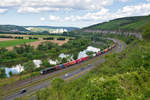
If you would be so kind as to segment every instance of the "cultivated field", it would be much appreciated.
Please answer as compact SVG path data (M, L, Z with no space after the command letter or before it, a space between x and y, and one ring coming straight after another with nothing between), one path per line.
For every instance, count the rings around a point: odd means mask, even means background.
M37 41L39 40L28 43L26 44L33 46L35 48L37 48L39 44L42 44L40 43L48 41L51 42L56 43L60 46L63 45L63 44L68 42L70 40L66 39L65 41L51 40L41 40ZM13 48L14 46L10 46L6 48L9 50L13 50ZM21 44L18 45L14 45L17 46L19 47L19 45L21 45Z
M39 44L41 44L43 42L49 41L55 43L56 43L60 46L63 45L63 44L68 42L69 41L69 37L61 36L47 35L23 35L9 34L0 34L1 35L16 37L24 37L24 39L13 39L9 38L11 39L7 38L0 38L0 48L4 47L8 49L8 50L12 50L14 46L20 46L20 45L25 43L30 45L33 46L35 47L33 48L37 48ZM47 38L48 37L52 37L55 39L53 40L43 40L43 38ZM66 38L66 40L62 41L64 40L58 40L56 39L61 37ZM34 39L36 40L32 39L29 39L29 37L38 38L38 40Z
M23 35L11 34L0 34L0 36L10 36L17 37L15 36L22 37L27 37L32 35Z
M0 42L2 41L6 41L13 40L15 39L10 39L4 38L0 38Z
M63 44L68 42L68 39L64 40L66 41L53 40L42 40L30 43L27 43L30 45L35 47L35 48L39 47L37 46L43 42L49 41L50 42L56 43L60 46L63 45Z
M4 36L5 35L6 36L19 37L27 37L25 38L32 37L41 38L52 37L56 38L63 37L68 38L70 37L62 36L50 35L23 35L11 34L0 34L1 37L1 35Z

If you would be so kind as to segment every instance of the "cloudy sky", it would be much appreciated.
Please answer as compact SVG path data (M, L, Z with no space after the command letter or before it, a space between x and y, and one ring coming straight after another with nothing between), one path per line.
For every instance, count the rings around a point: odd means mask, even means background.
M0 24L5 24L26 25L39 25L60 26L70 26L83 27L102 22L121 17L130 16L149 15L150 13L150 0L0 0Z

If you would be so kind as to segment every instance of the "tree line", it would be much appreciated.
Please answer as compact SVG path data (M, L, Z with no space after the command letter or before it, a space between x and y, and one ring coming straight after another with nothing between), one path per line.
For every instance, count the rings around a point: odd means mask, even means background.
M5 48L0 48L0 66L5 66L10 67L14 65L21 64L23 64L25 68L25 73L27 73L33 71L38 71L44 68L52 66L54 66L49 64L48 59L49 58L53 60L59 59L58 58L59 54L63 53L72 55L73 54L75 60L77 57L79 52L85 49L86 49L87 45L88 47L91 41L86 39L81 38L76 40L71 40L67 43L61 46L57 46L59 45L51 42L46 42L42 43L36 48L35 48L32 46L25 44L22 45L18 47L13 47L15 48L11 51L9 51ZM39 59L42 60L43 64L42 64L41 68L37 69L35 68L33 62L31 61L35 59ZM62 63L66 62L66 61L65 57L62 61Z

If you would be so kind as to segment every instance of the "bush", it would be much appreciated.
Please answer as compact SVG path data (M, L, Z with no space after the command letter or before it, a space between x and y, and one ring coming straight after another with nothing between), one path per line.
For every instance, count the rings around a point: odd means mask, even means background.
M10 36L0 35L0 38L12 38L14 37Z
M142 35L144 39L150 40L150 21L149 24L146 24L143 30L143 31Z
M38 40L40 38L33 37L29 37L29 39L33 39Z
M24 67L26 72L33 72L35 70L35 66L33 62L31 61L28 62L23 64Z
M15 39L24 39L24 37L15 37Z
M56 78L52 80L51 83L53 89L56 93L56 95L58 99L58 100L62 100L62 91L64 84L64 80L60 78Z
M48 61L47 58L45 61L44 59L42 65L45 67L53 67L55 65L51 65Z
M0 69L0 78L6 78L5 69Z
M43 40L54 40L54 37L49 37L47 38L43 38Z
M67 38L59 37L61 38L57 38L57 40L62 40L63 41Z

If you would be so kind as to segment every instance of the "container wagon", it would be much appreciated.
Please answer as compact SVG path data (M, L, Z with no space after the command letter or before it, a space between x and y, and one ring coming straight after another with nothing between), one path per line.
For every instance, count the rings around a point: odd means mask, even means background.
M61 69L59 65L55 66L56 68L56 70L60 70Z
M69 62L68 62L64 64L63 64L65 68L68 67L69 67Z
M64 68L64 65L62 64L59 65L61 70L62 69Z
M45 74L56 71L56 67L49 67L51 68L47 68L40 71L40 74Z
M56 71L57 70L58 70L71 66L75 64L77 64L81 62L86 61L93 58L93 55L85 57L78 59L77 59L73 61L68 62L63 64L58 65L54 67L47 68L40 71L41 74L45 74ZM99 56L103 54L116 47L117 43L115 41L114 44L108 48L101 51L98 51L94 57L97 56Z

